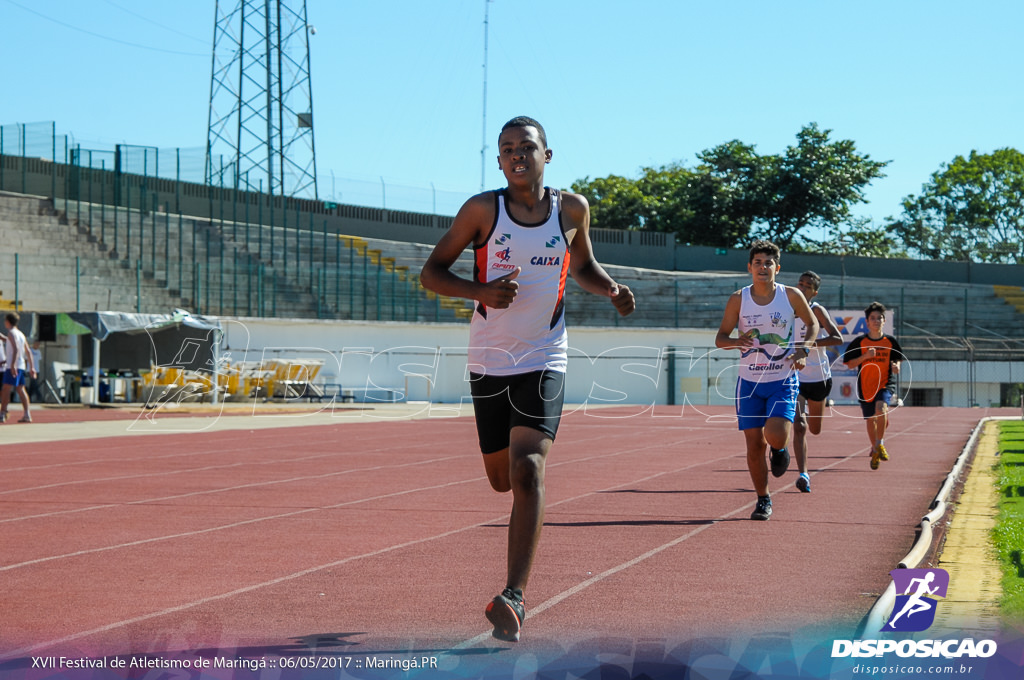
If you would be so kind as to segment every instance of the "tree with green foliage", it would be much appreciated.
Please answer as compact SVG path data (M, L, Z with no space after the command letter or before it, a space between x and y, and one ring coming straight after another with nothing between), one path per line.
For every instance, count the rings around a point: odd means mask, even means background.
M637 181L614 175L608 177L589 180L589 178L573 183L572 188L574 192L582 194L591 206L591 226L609 229L632 230L644 228L648 212L647 204L650 200L641 190Z
M731 246L745 239L750 230L751 218L734 205L743 196L725 170L716 175L701 169L696 171L674 164L657 168L643 168L640 178L633 180L614 175L593 180L585 178L572 184L573 191L584 195L591 205L592 225L599 228L614 229L636 229L673 233L680 242L719 246Z
M1024 263L1024 154L1012 148L1004 148L987 155L972 151L969 157L958 156L934 174L918 196L908 196L903 200L903 217L890 225L892 231L922 254L933 259L1006 263Z
M697 154L699 164L692 170L678 164L643 169L641 178L632 180L616 176L593 180L587 178L573 183L573 190L586 196L592 205L593 227L619 229L645 229L675 233L679 242L720 247L745 247L752 237L768 237L785 249L799 242L808 228L837 227L850 218L850 205L864 201L863 188L879 176L886 163L873 161L867 155L858 153L852 140L830 141L830 130L823 130L813 123L804 127L797 136L797 145L787 148L785 155L759 155L753 146L734 140Z
M863 190L873 180L884 176L882 170L888 163L874 161L866 154L859 154L852 140L830 141L831 130L822 130L813 122L797 134L798 145L788 147L784 156L767 157L766 185L761 188L762 218L768 225L760 236L768 238L785 250L798 238L807 227L837 228L850 218L852 205L866 201Z
M721 247L744 246L749 240L754 224L759 218L763 201L763 187L766 183L764 159L757 155L753 146L734 140L697 154L699 163L688 184L685 199L690 208L688 219L679 222L676 229L680 241L688 244Z
M645 197L644 229L652 231L665 232L676 232L675 225L690 218L690 209L685 198L687 194L687 186L691 180L691 172L679 165L671 165L658 169L647 168L636 182L638 189Z
M805 252L836 255L849 255L892 259L909 257L905 245L883 226L876 227L869 218L853 218L838 238L823 241L811 242L805 240L791 246L790 252Z

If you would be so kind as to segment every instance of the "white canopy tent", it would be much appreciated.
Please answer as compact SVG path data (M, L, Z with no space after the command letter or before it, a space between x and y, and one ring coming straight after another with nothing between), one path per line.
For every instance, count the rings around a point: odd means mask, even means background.
M219 319L195 316L184 310L177 309L171 314L139 314L109 311L85 312L71 312L58 315L57 325L59 333L73 335L90 334L92 339L92 384L98 387L100 383L101 357L102 343L121 333L138 337L143 346L139 350L150 358L151 363L161 363L159 357L171 355L170 364L190 364L205 367L212 373L215 384L219 356L223 333ZM162 334L168 336L165 341L161 335L164 331L182 328L197 329L201 335L183 338L181 334ZM99 389L92 389L89 403L95 405L99 403ZM214 389L212 397L216 403L218 393Z

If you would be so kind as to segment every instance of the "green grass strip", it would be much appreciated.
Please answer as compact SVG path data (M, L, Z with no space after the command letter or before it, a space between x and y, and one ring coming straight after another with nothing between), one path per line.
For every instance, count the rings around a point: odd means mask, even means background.
M1024 622L1024 421L999 421L999 461L996 466L1000 496L998 522L993 531L993 538L1003 572L1001 610L1002 618Z

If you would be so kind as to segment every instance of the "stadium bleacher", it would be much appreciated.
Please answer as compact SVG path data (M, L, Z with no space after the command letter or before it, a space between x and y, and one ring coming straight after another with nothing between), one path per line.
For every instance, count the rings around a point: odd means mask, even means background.
M433 245L334 234L289 226L274 227L127 209L80 202L48 199L5 192L0 194L0 237L6 245L4 281L11 281L17 252L19 308L45 312L80 308L162 312L181 307L212 315L461 322L472 316L472 304L464 300L444 299L420 288L417 275ZM900 334L906 336L968 336L1024 338L1023 291L1018 287L854 277L825 277L818 300L829 309L861 309L874 299L895 310ZM565 301L569 325L717 329L726 297L750 280L745 272L677 272L603 264L612 276L633 289L639 301L635 315L620 319L607 301L586 293L571 281ZM472 254L466 252L454 267L461 276L472 275ZM800 272L783 270L778 279L793 286ZM5 290L0 295L12 306L14 290Z

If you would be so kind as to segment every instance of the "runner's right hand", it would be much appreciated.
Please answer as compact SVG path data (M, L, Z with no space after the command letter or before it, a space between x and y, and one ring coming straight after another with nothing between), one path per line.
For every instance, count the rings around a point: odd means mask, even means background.
M508 308L516 297L519 285L515 280L521 271L521 267L517 267L514 271L484 284L483 289L477 300L486 307L501 309Z

